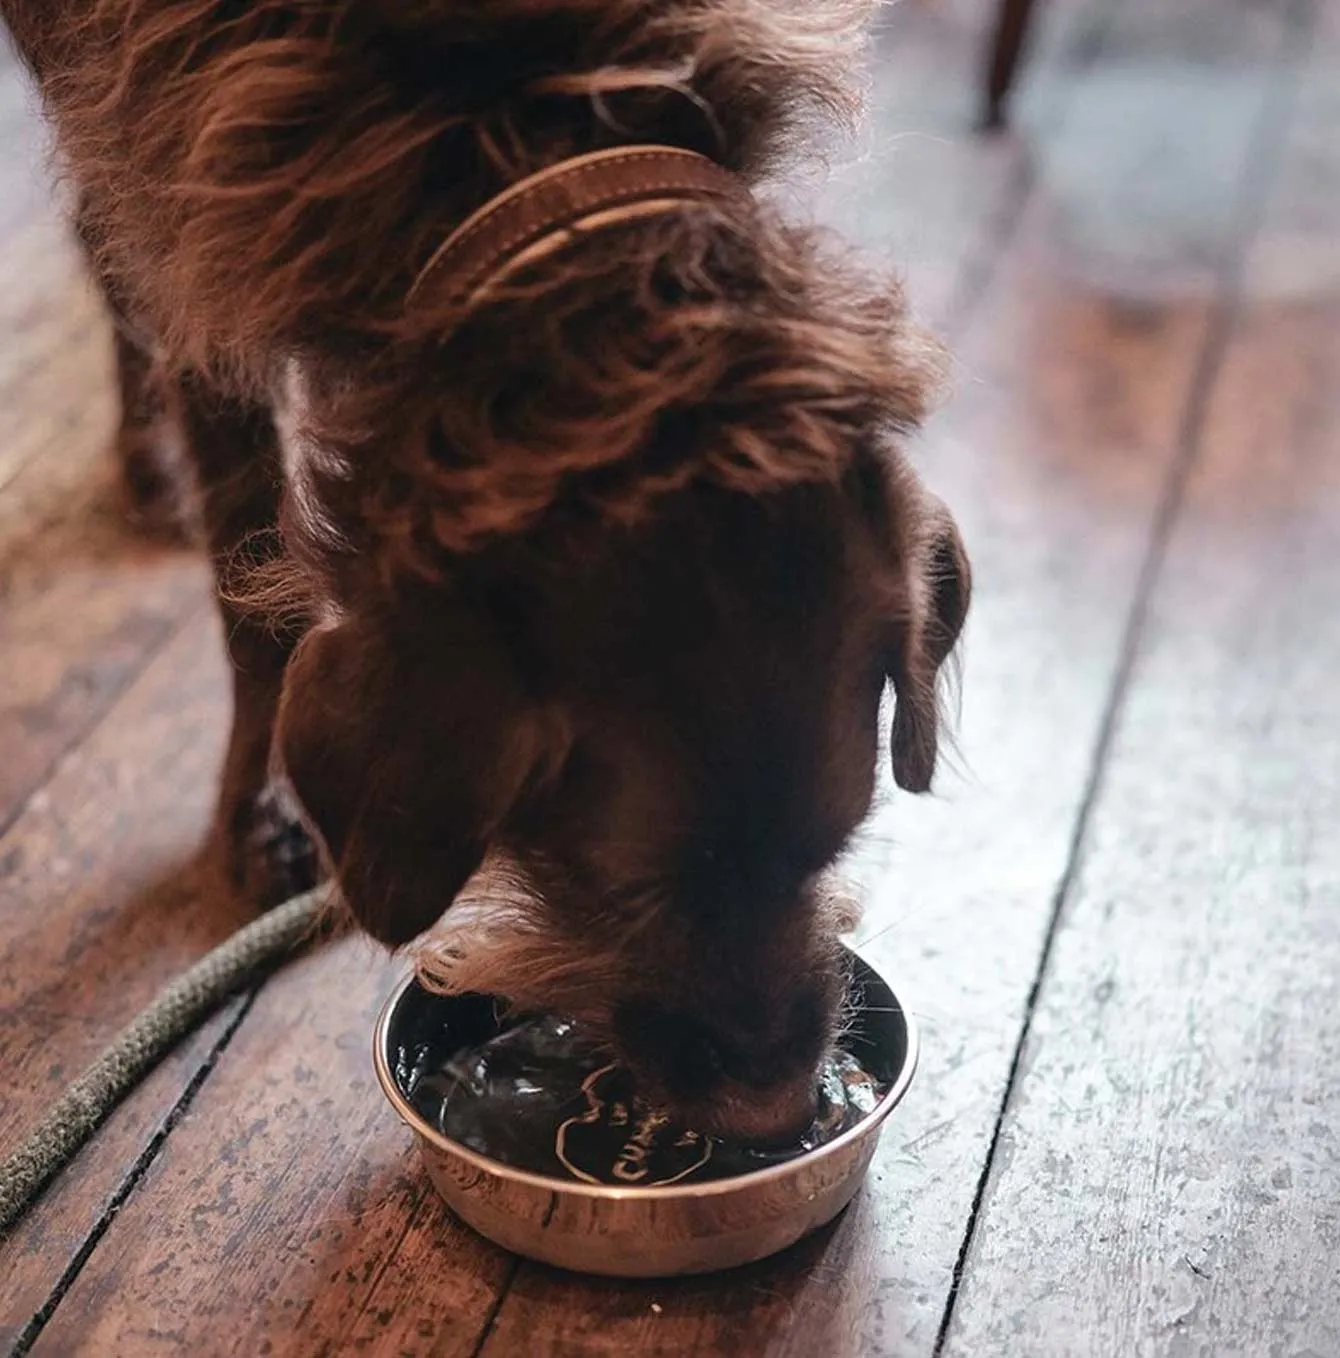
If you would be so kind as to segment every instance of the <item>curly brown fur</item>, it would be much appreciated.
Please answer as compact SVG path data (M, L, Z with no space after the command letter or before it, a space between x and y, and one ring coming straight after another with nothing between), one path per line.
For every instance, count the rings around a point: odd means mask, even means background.
M404 299L450 227L503 186L573 152L638 139L693 147L756 179L794 144L812 115L850 109L849 66L866 6L843 0L797 7L733 0L650 6L642 0L514 0L510 3L383 3L90 0L52 23L51 48L81 56L51 70L44 86L65 156L80 178L107 267L144 312L158 340L180 358L265 392L286 356L303 356L341 396L321 412L319 432L355 455L371 440L379 444L374 486L336 516L401 539L425 530L389 498L380 449L399 446L418 515L450 551L468 548L483 534L525 526L574 474L622 465L622 496L601 477L604 501L632 514L651 491L705 474L745 489L835 474L859 425L914 423L922 413L935 353L907 324L895 289L877 286L815 238L764 213L734 222L707 208L595 241L533 275L468 325L430 284ZM697 465L645 467L658 418L685 407L720 434L690 449ZM539 376L520 429L498 416L512 388ZM531 341L502 368L493 355L522 334Z
M40 80L62 154L83 198L86 234L113 301L178 382L237 674L238 709L220 821L243 854L276 804L265 770L272 743L359 921L382 940L401 943L433 924L491 852L515 862L533 901L503 973L528 1000L586 995L629 1057L681 1102L707 1095L716 1077L756 1090L762 1117L794 1121L841 1002L833 919L812 887L870 808L880 690L894 686L893 765L904 787L928 787L937 751L936 679L968 609L968 568L952 521L901 460L895 440L920 421L938 374L938 352L909 322L901 295L816 230L790 223L763 201L703 203L580 238L464 308L428 265L453 227L508 184L577 153L648 141L700 151L756 186L856 109L852 74L868 4L835 0L0 0L5 16ZM516 959L546 930L576 989ZM277 629L238 602L237 564L260 565L243 591L284 617ZM696 1051L694 1090L673 1074Z
M47 60L44 87L68 159L102 216L105 244L173 348L265 380L273 354L312 346L322 351L409 335L402 304L410 284L452 225L507 184L575 152L638 140L697 148L750 177L760 176L794 141L811 114L849 107L848 64L866 4L814 0L801 7L746 0L684 0L665 6L638 0L395 0L356 4L345 0L145 0L11 0L11 8L53 11L35 22ZM418 309L410 329L427 338L441 327L431 309Z

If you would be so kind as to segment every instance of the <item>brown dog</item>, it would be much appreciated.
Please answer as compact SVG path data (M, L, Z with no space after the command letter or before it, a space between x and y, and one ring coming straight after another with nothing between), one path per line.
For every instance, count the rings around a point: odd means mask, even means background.
M504 988L519 999L580 1014L618 1046L652 1091L707 1128L765 1137L804 1121L844 993L834 924L815 887L871 807L882 689L894 686L893 769L903 788L926 790L937 760L936 678L967 613L969 573L953 522L902 461L894 440L922 418L936 354L907 323L897 290L877 287L815 231L788 225L749 191L818 117L843 113L863 4L828 0L119 0L0 0L8 24L36 76L82 201L81 226L120 322L129 488L145 511L158 491L148 425L177 425L196 474L235 670L236 720L222 787L221 825L237 875L268 900L305 884L316 862L270 770L274 750L359 922L380 940L399 945L434 923L491 851L508 855L528 889ZM527 255L496 239L491 272L465 292L442 243L495 195L546 169L617 146L692 151L717 166L698 191L682 183L641 211L596 212ZM255 569L246 607L237 601L237 566ZM283 626L256 615L256 595L283 610Z

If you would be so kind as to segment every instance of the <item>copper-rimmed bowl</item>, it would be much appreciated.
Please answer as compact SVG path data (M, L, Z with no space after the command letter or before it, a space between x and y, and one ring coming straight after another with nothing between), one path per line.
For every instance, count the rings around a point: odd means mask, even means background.
M391 1104L416 1135L429 1177L454 1213L484 1236L518 1254L577 1272L626 1277L660 1277L716 1271L755 1261L780 1251L833 1219L852 1199L864 1179L885 1121L904 1095L915 1071L918 1041L914 1023L886 982L865 962L852 953L854 1018L843 1043L887 1091L865 1119L832 1141L789 1162L730 1178L657 1187L623 1187L594 1185L518 1170L447 1138L419 1114L396 1078L396 1052L410 1035L431 1031L448 1034L469 1008L470 1043L478 1040L479 997L451 998L433 995L408 976L389 997L377 1024L373 1051L378 1079Z

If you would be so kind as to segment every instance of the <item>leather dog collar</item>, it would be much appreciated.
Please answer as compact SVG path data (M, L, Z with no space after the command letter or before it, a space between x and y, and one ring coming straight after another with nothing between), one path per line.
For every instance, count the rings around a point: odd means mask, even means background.
M445 298L455 305L469 306L518 269L563 247L581 234L638 217L659 215L691 201L743 199L748 191L734 174L699 153L665 146L641 145L600 151L568 159L516 183L486 203L447 237L418 274L406 300L412 300L430 274L446 278Z

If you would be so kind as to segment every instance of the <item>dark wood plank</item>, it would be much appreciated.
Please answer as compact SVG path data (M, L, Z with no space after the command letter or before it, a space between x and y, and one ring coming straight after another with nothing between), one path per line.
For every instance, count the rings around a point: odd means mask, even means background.
M1085 850L1081 875L1056 942L946 1352L955 1353L1333 1354L1340 1351L1340 1008L1340 854L1334 830L1340 811L1340 727L1335 687L1340 621L1333 604L1340 587L1340 157L1335 138L1340 27L1333 14L1306 81L1277 197L1247 273L1248 310L1215 392L1184 511L1174 535Z
M978 594L968 645L962 747L969 774L929 805L893 799L856 866L872 897L867 954L902 982L927 1031L919 1080L885 1136L867 1191L829 1236L736 1278L666 1286L587 1284L524 1265L500 1313L485 1355L733 1351L772 1355L932 1353L1056 893L1062 881L1149 535L1175 459L1193 377L1208 342L1208 282L1226 277L1240 248L1240 220L1197 216L1211 233L1185 239L1184 294L1132 303L1078 286L1076 278L1117 267L1139 280L1143 222L1124 238L1118 213L1078 237L1063 172L1072 164L1073 127L1035 143L1041 190L960 354L968 378L923 458L932 480L961 514L976 566ZM1237 116L1236 183L1248 172L1254 123L1264 116L1269 61L1257 61L1249 116ZM1188 140L1147 192L1175 204L1198 148ZM1087 159L1094 173L1130 164L1131 148L1091 136ZM1074 115L1092 129L1104 124L1100 110ZM1103 95L1086 80L1083 99ZM1277 15L1272 46L1283 41Z
M120 1205L138 1183L141 1170L172 1125L183 1098L237 1022L243 1001L231 1002L163 1061L111 1116L94 1141L62 1172L14 1234L0 1245L0 1352L23 1352L29 1335L38 1333L47 1310L55 1305ZM50 1064L63 1078L75 1076L86 1053L92 1056L110 1034L95 1031L73 1041L71 1059L53 1055ZM53 1043L59 1054L67 1050L63 1037ZM13 1139L7 1134L0 1143L7 1150ZM52 1029L66 1026L52 1021Z
M512 1261L454 1221L428 1185L403 1129L376 1087L370 1060L370 1035L377 1008L399 964L383 961L364 941L350 938L292 966L267 987L209 1080L36 1345L35 1354L105 1353L176 1354L193 1347L209 1351L221 1332L234 1352L319 1353L354 1347L389 1353L473 1354Z
M71 756L0 840L0 1066L5 1072L5 1097L0 1103L0 1147L12 1146L52 1098L171 977L243 922L239 906L213 891L193 860L211 811L213 776L225 732L226 688L215 620L203 610L132 689L91 740ZM0 1347L11 1342L46 1301L227 1027L226 1014L170 1059L124 1107L0 1248Z

